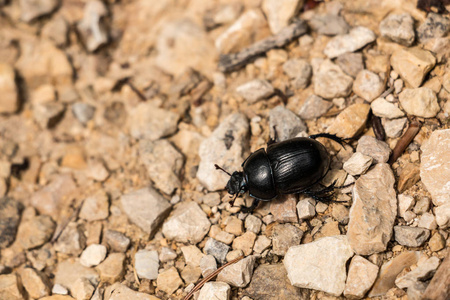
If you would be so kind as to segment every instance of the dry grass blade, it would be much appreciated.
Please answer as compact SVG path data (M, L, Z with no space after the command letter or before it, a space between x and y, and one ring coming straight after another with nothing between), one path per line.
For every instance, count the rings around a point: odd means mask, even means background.
M198 290L206 283L212 279L219 274L222 270L228 266L237 262L244 258L244 256L241 256L227 263L203 279L188 293L184 299L185 300L189 300L192 295Z

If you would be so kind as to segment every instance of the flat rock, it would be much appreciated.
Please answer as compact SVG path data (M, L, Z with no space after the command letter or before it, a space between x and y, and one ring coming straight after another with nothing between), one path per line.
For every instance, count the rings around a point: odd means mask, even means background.
M8 197L4 197L0 199L0 248L5 248L9 246L15 239L17 230L20 220L20 213L22 205L17 201Z
M430 192L434 204L440 206L438 205L450 204L450 186L447 181L450 177L450 132L449 128L444 130L437 130L433 132L428 140L421 147L422 152L420 170L420 177L426 188Z
M413 88L418 88L421 84L423 80L430 70L434 67L436 63L436 59L430 51L425 50L415 47L411 48L407 48L398 50L393 53L390 60L392 67L402 78L405 81Z
M345 287L346 273L346 263L349 258L353 256L353 252L348 241L346 236L334 236L332 237L325 237L310 243L291 247L286 254L284 261L284 265L287 271L289 279L292 285L299 287L320 290L335 296L340 296L343 292Z
M314 15L308 22L311 28L315 31L320 34L332 36L337 35L343 35L348 32L350 27L342 16L330 14L325 15Z
M401 44L405 46L411 46L415 39L414 21L410 14L406 13L401 14L391 14L384 19L380 24L379 28L381 35L397 43Z
M115 284L108 286L105 290L105 291L104 295L105 299L114 300L125 300L129 299L142 300L159 300L161 299L157 297L146 293L134 291L123 284L119 283L115 283Z
M232 114L223 120L217 128L213 132L210 137L204 140L201 144L199 150L200 162L197 174L199 181L210 191L222 190L229 179L229 175L215 169L214 164L217 164L227 170L233 171L240 169L243 161L243 156L244 146L247 141L247 137L249 130L249 123L243 114Z
M94 269L85 267L77 261L72 259L68 259L59 263L56 270L55 275L54 283L59 284L68 288L71 292L76 281L82 278L86 278L92 283L96 285L99 281L99 275Z
M439 266L440 262L439 257L431 257L423 261L419 262L417 268L403 275L398 276L395 281L395 285L401 289L408 288L412 286L416 283L420 281L424 281L432 277Z
M83 19L76 24L76 27L80 37L83 44L89 52L93 52L108 42L108 29L105 22L104 18L108 15L108 10L104 3L97 0L86 2L84 9Z
M289 248L293 246L299 245L303 236L303 231L296 227L290 224L276 224L272 229L272 233L271 235L273 251L274 254L284 256Z
M331 125L327 128L327 132L338 136L342 138L351 138L353 137L362 131L366 123L370 109L370 105L361 103L351 105L342 111L336 118Z
M216 59L217 55L213 40L209 38L203 27L192 20L188 18L175 18L163 24L156 41L156 50L158 54L155 59L156 65L164 71L176 76L181 74L188 68L193 68L201 72L211 72L211 67ZM148 19L146 23L148 27Z
M282 29L288 25L291 20L299 11L303 5L304 0L289 0L285 1L269 0L264 0L262 3L262 9L266 16L268 20L269 26L273 34L279 33Z
M202 288L198 297L197 300L207 300L211 299L224 300L228 300L230 296L230 292L231 290L230 286L226 283L222 282L207 282Z
M288 109L283 106L278 106L270 110L269 117L269 125L271 136L274 136L274 126L275 128L278 141L283 141L288 139L293 138L299 133L307 130L305 123L296 115L292 111Z
M253 233L258 234L260 231L262 224L262 223L261 219L251 214L249 214L245 219L245 229L248 231L255 232Z
M355 176L356 175L360 175L366 172L369 167L371 166L373 159L372 157L363 154L359 152L356 152L344 163L343 168L344 170L351 175Z
M217 263L215 257L211 255L206 255L204 256L203 256L200 262L200 266L202 273L203 277L206 277L212 273L216 270L217 270Z
M242 288L248 285L251 280L253 273L253 271L256 260L255 256L249 256L241 260L236 263L226 267L219 273L217 277L217 281L225 282L233 286Z
M361 299L373 285L377 277L378 271L379 270L378 266L372 263L359 255L355 255L352 259L350 263L348 275L346 284L344 292L344 296L348 298L355 299Z
M124 253L110 253L107 258L96 267L96 270L99 272L101 281L106 282L112 284L117 281L118 281L123 277L125 269L124 268L124 264L126 257Z
M440 109L435 92L429 88L425 87L410 89L404 89L399 95L399 99L401 104L403 108L408 114L413 115L420 117L428 118L435 117L440 110Z
M352 28L349 33L343 35L339 35L330 40L326 46L324 50L325 55L329 58L333 58L337 57L342 54L355 51L376 40L376 36L372 30L361 26Z
M371 290L368 295L368 297L373 297L385 295L387 291L395 286L395 279L405 268L409 267L417 262L419 257L419 252L407 251L409 252L404 252L385 263L381 267L376 280Z
M350 217L347 234L349 242L355 252L361 255L368 255L380 252L385 251L387 244L391 238L394 223L397 213L397 202L396 193L394 189L395 179L392 171L389 165L384 163L379 163L371 170L357 180L353 189L353 203L350 212Z
M225 54L238 52L244 48L270 35L270 29L263 13L258 9L250 9L245 12L221 34L215 39L215 48L221 53Z
M395 239L399 244L410 247L420 247L429 239L430 235L430 230L423 228L418 227L402 226L394 226Z
M432 213L426 212L420 216L417 224L419 228L420 227L425 228L429 230L433 230L437 228L437 225L435 217Z
M377 98L371 103L371 107L373 114L379 117L382 117L390 119L394 119L399 118L404 116L404 112L398 108L398 106L388 101L383 98Z
M2 96L0 100L0 113L13 113L17 111L19 104L18 92L15 80L15 73L13 68L8 64L4 63L0 63L0 92Z
M292 82L294 89L305 89L309 85L312 74L312 68L310 64L306 60L294 58L287 61L283 64L283 71L288 75Z
M207 255L211 255L214 256L219 263L224 263L226 259L226 256L230 248L229 246L212 238L209 238L205 244L205 246L203 250Z
M354 79L358 74L358 73L364 69L364 65L362 53L345 53L341 55L339 55L336 59L336 63L346 74L352 76Z
M314 90L315 94L326 99L331 99L341 97L345 97L349 95L352 89L353 79L349 76L344 73L337 65L333 63L329 60L325 60L320 66L317 73L314 74Z
M50 240L52 236L56 226L55 224L49 216L42 215L36 216L28 220L23 221L20 225L18 229L17 236L17 243L21 248L26 249L30 249L38 247L44 244Z
M295 194L286 195L280 196L270 202L270 211L274 217L274 221L280 223L294 223L298 222L298 219L296 209L296 205L298 198Z
M0 298L3 299L17 300L21 300L25 299L23 293L23 288L19 278L18 277L14 272L13 274L1 275L0 276Z
M30 0L19 0L21 11L21 19L26 22L30 22L34 20L39 17L49 14L55 10L58 6L59 2L58 0L40 0L36 1Z
M303 299L309 299L309 290L298 288L290 284L285 267L281 264L262 264L257 267L254 272L249 286L244 290L244 294L249 296L253 299L268 300L274 299L274 294L280 300Z
M86 278L80 278L73 284L72 288L71 293L77 300L90 300L93 295L95 288L90 281Z
M139 143L139 155L141 163L144 164L152 181L155 183L155 187L166 194L172 194L175 189L181 189L181 183L179 177L182 168L184 164L184 158L167 140L163 139L158 141L142 140Z
M133 116L130 120L130 132L133 137L137 139L147 139L153 141L173 134L177 129L177 125L179 117L176 113L156 107L152 102L142 102L129 112Z
M167 216L171 209L170 203L160 194L151 187L147 187L139 190L133 191L127 194L121 196L121 200L122 208L130 221L152 236L157 228Z
M96 266L102 262L106 257L107 251L106 247L104 245L96 244L92 244L87 247L82 253L80 257L80 262L83 266L90 267Z
M355 93L357 95L369 102L371 102L379 96L384 90L384 84L378 75L370 71L366 70L363 70L358 73L353 84L353 90Z
M109 215L109 202L108 195L104 191L100 191L85 199L81 208L79 215L79 217L88 221L93 221L102 220L106 219Z
M254 80L250 81L241 85L236 88L236 92L246 100L250 103L254 103L260 100L266 99L274 93L274 89L272 85L268 81L259 79Z
M254 252L260 254L271 246L271 239L270 239L264 235L259 235L256 240L254 245L253 250Z
M189 245L189 246L180 247L183 254L186 264L191 265L195 267L199 267L202 259L205 255L197 247L193 245Z
M177 206L170 217L163 223L162 232L166 238L180 242L196 244L201 241L208 232L211 225L206 215L196 202L183 202Z
M164 292L169 295L173 294L179 287L183 285L183 282L178 273L175 267L171 267L171 268L162 272L158 274L157 283L157 287Z
M22 283L29 296L38 299L50 295L50 282L46 275L31 268L22 268L19 272Z
M382 141L380 141L373 137L369 136L362 136L358 141L357 151L365 155L373 158L374 163L386 163L388 160L391 153L391 149L390 149L388 144Z
M251 254L253 249L254 244L256 239L256 234L250 231L249 231L238 237L234 239L232 246L233 249L242 250L245 255L247 256Z
M306 120L319 118L320 117L326 113L333 105L331 102L327 101L320 97L315 95L310 95L305 101L300 109L299 108L298 114L302 119L306 119Z
M148 280L153 280L157 279L158 275L159 264L159 260L157 251L153 250L153 251L143 249L136 252L134 259L135 261L135 267L137 275L141 278L150 279Z
M77 187L75 183L70 175L59 175L49 184L43 188L36 192L31 196L31 203L41 214L45 214L51 216L55 220L59 217L60 211L67 203L71 194L75 192Z

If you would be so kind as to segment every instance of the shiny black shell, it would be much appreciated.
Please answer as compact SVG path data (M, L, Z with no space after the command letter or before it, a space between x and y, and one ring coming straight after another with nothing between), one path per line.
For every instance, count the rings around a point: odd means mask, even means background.
M308 138L294 138L269 145L266 150L262 148L251 154L243 164L243 170L248 190L251 196L264 201L270 200L281 194L285 194L298 193L303 191L315 184L325 176L329 169L331 159L329 153L323 145L314 139Z

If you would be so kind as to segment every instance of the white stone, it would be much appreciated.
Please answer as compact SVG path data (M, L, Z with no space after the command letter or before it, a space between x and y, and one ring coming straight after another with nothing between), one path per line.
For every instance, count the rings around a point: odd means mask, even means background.
M208 232L211 224L203 210L194 202L181 202L175 209L172 215L167 219L163 225L162 230L163 233L166 238L180 242L196 244L201 241Z
M414 21L410 14L406 13L401 14L391 14L384 19L380 24L379 28L382 35L398 43L406 46L410 46L414 41L415 37L414 26Z
M326 46L324 50L325 55L329 58L334 58L342 54L355 51L376 40L376 36L372 30L362 26L358 26L350 30L349 34L341 35L337 36L330 40Z
M437 225L441 227L441 228L445 228L450 227L450 203L449 203L436 207L434 213L435 211L436 221Z
M148 280L153 280L157 279L158 275L159 264L159 260L157 251L144 250L140 250L135 253L135 267L137 275L141 278L150 279Z
M437 225L435 216L433 214L426 212L419 217L418 223L418 227L422 227L431 230L433 230L437 228Z
M297 211L299 220L302 220L309 219L315 216L316 211L315 210L315 201L311 198L301 199L297 204Z
M222 282L207 282L202 288L198 297L197 300L208 300L212 299L217 300L228 300L230 295L230 290L231 290L230 286L226 283Z
M359 255L355 255L352 259L350 264L349 269L347 280L344 292L344 296L348 298L355 299L359 299L363 298L367 291L371 288L375 281L379 270L378 266L372 263Z
M344 170L351 175L355 176L356 175L360 175L366 172L369 167L371 166L373 159L372 157L363 154L359 152L356 152L344 163L343 168Z
M399 95L399 101L403 108L408 114L420 117L427 118L435 117L440 110L440 109L435 92L429 88L425 87L410 89L404 89Z
M107 253L107 249L104 245L96 244L92 244L87 247L82 253L80 258L80 262L83 266L90 267L96 266L102 262L105 258Z
M267 17L269 24L271 30L273 34L276 34L289 24L289 22L298 12L303 5L304 0L263 0L262 4L262 8Z
M181 250L185 259L186 264L190 265L194 267L199 267L202 259L205 254L202 253L196 246L192 245L188 246L181 247Z
M253 274L253 270L256 260L256 256L249 256L239 261L234 264L230 265L225 268L219 273L217 277L217 281L226 282L232 286L239 287L245 287L250 281Z
M376 98L384 91L384 83L377 74L367 70L362 70L357 75L353 84L353 90L355 93L357 95L369 102L373 101Z
M398 108L398 106L394 104L389 102L382 98L376 98L371 104L372 111L376 116L380 117L384 117L389 119L393 119L397 118L402 117L404 116L404 112Z
M340 296L344 290L346 278L346 263L349 258L353 256L353 251L351 248L346 236L334 236L330 237L325 237L311 243L290 247L285 256L284 263L291 284L297 287L320 290L335 296Z
M413 197L408 195L403 194L399 194L398 197L398 215L403 218L405 219L405 214L406 212L414 207L415 201Z
M55 284L52 289L52 294L68 295L68 289L63 286L59 284Z
M250 103L254 103L260 100L264 99L268 97L274 93L274 89L272 85L268 81L259 79L256 79L241 85L236 88L236 92L246 100Z
M362 136L358 141L357 151L365 155L369 156L373 158L374 163L384 163L388 161L391 151L387 143L378 140L374 137L368 136Z
M349 95L352 89L353 79L342 71L339 66L333 63L329 60L325 60L324 62L320 64L318 71L314 73L314 92L319 96L327 99L331 99L341 97L345 97Z

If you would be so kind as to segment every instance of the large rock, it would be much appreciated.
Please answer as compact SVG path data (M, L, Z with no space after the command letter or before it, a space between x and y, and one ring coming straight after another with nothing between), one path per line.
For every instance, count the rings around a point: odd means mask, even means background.
M172 194L175 189L180 189L181 187L179 176L184 163L184 158L166 139L155 141L141 140L139 144L139 153L141 162L146 166L149 176L155 184L156 188L167 194Z
M17 300L21 300L25 299L24 296L23 287L20 280L17 275L13 273L14 274L0 275L0 299Z
M344 296L348 298L355 299L361 299L373 285L377 277L378 271L379 270L378 266L372 263L359 255L355 255L352 259L349 267L349 271L345 288L344 292Z
M22 221L18 229L17 235L17 239L16 243L23 249L30 249L38 247L49 241L52 236L55 229L55 224L49 216L42 215L36 216L28 220Z
M327 132L338 136L342 138L352 138L363 130L368 118L369 113L370 109L370 105L362 103L358 103L349 106L345 109L339 114L331 125L327 128Z
M260 9L250 9L244 13L220 35L215 39L215 45L218 51L225 54L237 52L249 45L270 35L270 31L266 20Z
M430 236L430 230L423 228L419 227L401 226L395 226L394 228L395 236L395 240L401 245L409 247L418 247L423 245L427 241Z
M314 76L314 89L315 93L319 96L327 99L331 99L339 97L346 97L351 93L353 80L350 76L346 75L340 68L340 67L333 63L329 60L325 60L320 66L317 73Z
M320 290L335 296L340 296L344 290L346 278L346 263L349 258L353 256L353 252L348 241L346 236L334 236L332 237L325 237L310 243L291 247L285 255L284 264L288 274L288 277L292 285L299 287Z
M20 277L23 285L28 294L33 298L38 299L50 295L50 282L45 274L38 272L31 268L24 268L19 271Z
M161 26L162 30L160 32L156 42L156 49L158 54L155 60L157 66L167 72L176 76L182 74L186 69L190 67L202 72L210 72L217 55L213 42L206 33L204 29L191 20L186 18L178 18L175 20L167 22Z
M399 99L401 104L403 108L408 114L413 115L420 117L427 118L435 117L440 110L440 106L439 106L435 92L429 88L425 87L410 89L404 89L399 95Z
M0 198L0 248L5 248L9 246L15 239L17 230L20 220L20 216L21 204L13 199L8 197Z
M121 199L122 208L127 215L130 221L152 236L159 225L169 213L171 209L170 203L156 191L152 187L148 187L135 191L131 192L122 196Z
M226 267L218 274L217 279L219 281L225 282L233 286L240 287L245 287L251 280L256 259L256 256L250 256L241 260L236 263Z
M231 173L240 169L243 161L243 155L244 147L246 143L249 130L249 123L243 114L232 114L223 120L219 126L214 130L210 137L202 142L199 149L199 155L201 160L198 168L197 177L202 184L210 191L214 191L224 189L230 177L223 172L215 169L214 164L217 164Z
M158 276L159 262L158 254L156 250L151 251L143 249L136 252L134 259L135 261L135 266L136 272L139 277L151 280L155 280Z
M15 73L13 68L9 65L4 63L0 63L0 94L2 95L0 98L0 113L12 113L16 112L19 106L19 101L17 88L15 80Z
M376 35L369 29L365 27L359 26L359 27L352 28L348 34L342 35L337 36L330 40L326 46L324 50L325 55L329 58L334 58L342 54L356 51L357 50L372 42L376 40Z
M368 255L384 251L391 237L394 223L397 213L397 202L396 193L394 189L395 179L392 171L389 165L384 163L379 163L371 170L367 174L363 175L357 180L353 189L353 203L350 212L350 219L347 234L349 242L356 253L362 255Z
M166 238L180 242L196 244L201 241L208 232L211 225L206 215L196 202L185 202L178 205L172 214L163 225L162 230L163 233Z
M444 130L437 130L433 132L428 140L421 146L422 154L421 158L420 175L421 179L427 189L430 193L434 204L438 206L446 204L450 205L450 186L449 182L450 174L450 129L446 129Z
M416 88L420 86L423 80L428 73L434 66L436 63L436 59L430 51L425 50L415 47L411 48L400 49L394 52L391 57L391 63L392 67L408 84L414 88Z
M277 0L264 0L262 4L262 8L267 17L270 28L273 34L280 32L283 28L287 26L292 18L297 14L302 6L303 6L304 0L285 0L281 1Z
M263 264L258 266L255 270L250 283L248 287L244 290L244 294L248 295L253 299L266 300L270 300L274 299L274 295L276 295L276 299L280 300L303 299L309 299L309 290L297 288L290 284L285 267L281 264Z
M156 107L153 103L148 102L146 103L141 103L131 110L130 115L134 116L130 120L130 134L137 139L147 139L153 141L172 134L176 132L177 128L177 124L179 117L176 113Z

